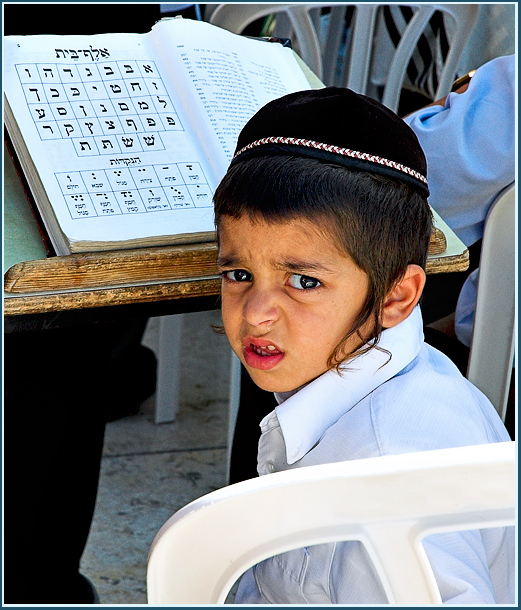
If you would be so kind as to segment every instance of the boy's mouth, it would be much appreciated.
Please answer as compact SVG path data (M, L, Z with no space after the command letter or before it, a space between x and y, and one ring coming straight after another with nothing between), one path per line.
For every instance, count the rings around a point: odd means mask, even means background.
M263 370L268 370L273 368L283 359L285 354L274 344L266 340L250 337L246 337L243 341L243 353L247 365L253 368Z
M262 348L257 346L253 344L250 344L250 345L252 349L257 355L264 356L272 356L281 353L275 346L271 345L266 346L266 348Z

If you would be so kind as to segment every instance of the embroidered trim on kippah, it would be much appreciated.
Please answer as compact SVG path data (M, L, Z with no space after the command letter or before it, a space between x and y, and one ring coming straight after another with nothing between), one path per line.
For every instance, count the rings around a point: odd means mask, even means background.
M413 169L396 162L374 155L332 145L325 144L310 140L296 138L271 136L254 141L244 147L234 155L234 160L243 153L260 145L273 144L285 144L301 146L312 148L348 157L371 162L392 168L412 176L427 185L428 183L426 177Z

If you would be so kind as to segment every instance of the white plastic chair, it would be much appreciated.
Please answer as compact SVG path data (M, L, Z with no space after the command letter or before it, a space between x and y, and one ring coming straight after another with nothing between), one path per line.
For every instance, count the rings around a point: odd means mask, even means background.
M503 421L505 420L514 353L514 345L516 333L515 296L516 267L515 262L516 204L514 183L500 193L486 216L479 269L476 305L467 377L471 382L484 392L495 407Z
M147 580L149 604L222 604L237 578L252 566L267 558L296 548L342 540L361 540L370 554L391 604L432 604L441 602L436 582L421 543L423 537L436 532L506 526L515 523L515 441L366 459L294 469L242 482L211 493L189 504L171 517L160 530L152 545L149 557Z
M385 5L359 3L324 5L316 4L284 3L278 4L220 4L205 17L213 24L239 34L251 23L262 17L277 14L277 21L273 35L291 38L295 49L313 72L327 85L345 86L374 98L378 97L375 88L370 86L369 76L375 61L380 61L389 66L382 102L396 112L408 64L417 46L417 42L437 9L450 19L449 37L450 49L441 74L435 97L440 98L449 93L458 68L458 63L477 19L479 6L470 4L401 4L415 9L415 13L408 25L393 56L375 57L374 48L378 11ZM347 40L344 47L345 16L348 9L353 10ZM320 11L324 8L330 8L326 29L320 27ZM338 57L343 54L340 79L336 75Z

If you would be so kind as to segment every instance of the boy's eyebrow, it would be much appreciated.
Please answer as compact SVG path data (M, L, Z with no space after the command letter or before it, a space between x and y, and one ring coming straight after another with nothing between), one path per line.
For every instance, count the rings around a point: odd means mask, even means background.
M280 262L273 262L274 268L282 270L289 270L295 272L311 272L309 271L327 272L331 273L333 270L329 267L320 262L316 261L306 261L298 260L292 259L294 260L287 260Z
M291 271L296 273L313 272L332 273L333 269L322 263L317 261L306 261L295 259L287 259L289 260L277 261L272 261L271 264L274 269L285 271ZM226 267L234 268L239 267L244 264L241 258L232 254L228 256L225 255L217 257L216 261L217 267L228 268Z
M216 260L216 265L219 267L234 267L238 266L240 262L240 258L231 254L230 256L218 256Z

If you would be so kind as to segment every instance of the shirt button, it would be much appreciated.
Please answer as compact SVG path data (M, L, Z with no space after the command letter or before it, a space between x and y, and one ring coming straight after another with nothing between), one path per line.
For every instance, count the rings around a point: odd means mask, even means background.
M272 461L267 461L266 464L267 470L271 473L275 472L276 471L276 467L274 462Z

